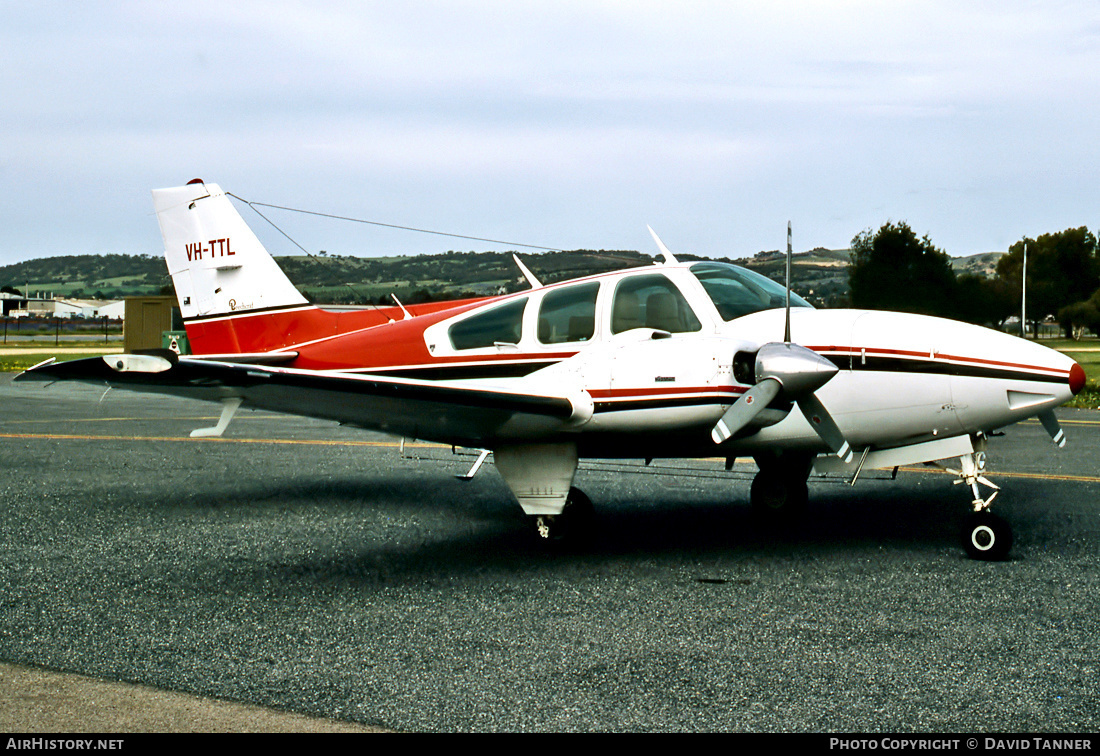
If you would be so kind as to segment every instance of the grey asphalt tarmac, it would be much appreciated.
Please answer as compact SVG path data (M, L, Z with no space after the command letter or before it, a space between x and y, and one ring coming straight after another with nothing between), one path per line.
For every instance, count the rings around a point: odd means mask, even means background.
M970 496L947 475L921 470L869 474L853 488L836 478L811 482L811 505L802 521L786 530L761 529L748 511L749 466L726 475L715 461L582 466L577 483L597 505L599 533L586 550L549 554L532 546L527 522L490 465L469 483L454 478L473 461L440 448L409 445L403 457L394 440L325 423L245 411L221 440L190 440L187 432L217 420L207 404L66 386L14 385L0 377L0 662L0 729L11 731L309 731L349 727L421 732L1100 732L1100 412L1059 411L1070 442L1058 451L1036 422L1013 426L991 444L989 476L1002 487L996 509L1014 525L1016 544L1006 563L967 560L958 539Z

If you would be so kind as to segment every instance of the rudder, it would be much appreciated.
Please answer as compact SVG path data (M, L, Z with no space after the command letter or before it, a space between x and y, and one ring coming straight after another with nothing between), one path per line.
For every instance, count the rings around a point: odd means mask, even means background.
M195 180L182 187L153 190L152 196L164 244L166 264L173 281L184 321L309 305L307 301L288 279L237 211L219 186Z

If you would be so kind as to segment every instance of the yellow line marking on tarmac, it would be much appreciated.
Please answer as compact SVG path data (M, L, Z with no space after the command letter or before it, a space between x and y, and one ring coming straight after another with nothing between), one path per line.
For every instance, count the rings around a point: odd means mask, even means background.
M1060 419L1059 422L1066 425L1100 425L1100 420L1086 420L1064 419ZM1025 425L1040 425L1039 421L1034 419L1029 419L1019 423Z
M29 356L34 355L81 354L93 355L106 354L117 354L123 352L123 347L53 347L37 344L36 345L0 347L0 356Z
M63 423L114 422L167 422L178 421L183 422L204 421L215 421L220 418L214 414L206 416L182 416L138 418L130 417L98 417L67 419ZM234 422L244 422L260 420L271 421L269 420L288 421L300 419L292 416L270 415L272 416L248 416L236 418ZM8 425L59 424L59 420L51 419L34 419L32 420L7 420L2 423Z
M1053 474L1020 472L993 470L987 470L984 474L992 478L1000 477L1065 481L1074 482L1100 482L1100 476L1084 476ZM955 477L953 473L946 470L921 467L899 467L900 471L909 472L947 475Z
M139 441L281 445L302 446L400 448L400 441L365 441L310 439L271 439L210 437L193 439L187 436L126 436L83 434L68 434L0 433L0 439L100 441ZM1001 471L989 471L988 476L997 477L1032 479L1087 483L1100 483L1100 476L1090 476ZM948 475L954 474L940 468L903 466L898 470L914 473ZM404 442L404 448L430 448L449 449L450 445L421 442Z
M20 439L71 440L96 441L138 441L220 443L325 446L371 447L399 448L400 442L395 441L310 440L306 439L268 439L209 437L203 438L191 438L187 436L126 436L83 434L42 434L0 433L0 438ZM450 445L435 444L420 442L405 442L404 448L450 448Z
M159 418L154 417L144 418L109 417L99 418L86 418L66 419L63 423L112 422L136 422L140 421L147 422L158 422L179 421L184 422L217 420L218 416L199 416L187 417L173 416L175 417ZM5 425L59 424L57 420L36 419L32 420L12 420L4 421Z

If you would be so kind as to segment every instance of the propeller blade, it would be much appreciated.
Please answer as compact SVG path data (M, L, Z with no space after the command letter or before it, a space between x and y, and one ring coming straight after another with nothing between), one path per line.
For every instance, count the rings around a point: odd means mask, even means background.
M1039 413L1038 417L1044 428L1051 437L1053 442L1060 448L1064 447L1066 442L1065 435L1053 411L1049 409Z
M717 444L723 443L744 427L777 396L781 388L780 382L771 378L766 378L745 392L724 414L712 431L712 440Z
M812 394L808 394L797 399L799 408L817 434L836 455L846 463L852 461L854 453L837 425L822 403Z

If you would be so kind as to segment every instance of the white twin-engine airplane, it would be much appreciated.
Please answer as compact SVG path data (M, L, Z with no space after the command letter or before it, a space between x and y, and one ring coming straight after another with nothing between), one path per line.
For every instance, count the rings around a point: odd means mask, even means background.
M154 204L193 357L160 350L38 365L17 377L22 381L74 380L220 402L223 411L216 427L196 430L192 436L221 435L240 406L321 418L402 436L484 450L478 464L492 451L496 467L543 540L580 536L590 523L592 502L572 485L579 458L702 458L752 456L760 469L751 486L751 506L767 514L795 509L806 503L810 470L858 475L861 470L958 459L956 474L972 491L973 514L963 541L972 558L1003 559L1011 545L1011 528L988 510L998 488L983 476L987 433L1036 415L1059 446L1065 442L1053 410L1081 390L1086 376L1078 364L1058 352L1000 332L939 318L893 312L814 309L787 288L743 268L718 262L678 262L655 236L665 263L544 286L515 258L532 289L487 299L342 312L313 307L291 284L218 186L197 180L181 187L153 191Z

